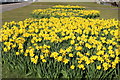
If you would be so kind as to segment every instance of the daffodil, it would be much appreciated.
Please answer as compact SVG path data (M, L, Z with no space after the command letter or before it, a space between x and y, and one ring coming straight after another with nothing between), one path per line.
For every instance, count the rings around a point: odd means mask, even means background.
M76 67L73 65L71 65L70 68L73 69Z

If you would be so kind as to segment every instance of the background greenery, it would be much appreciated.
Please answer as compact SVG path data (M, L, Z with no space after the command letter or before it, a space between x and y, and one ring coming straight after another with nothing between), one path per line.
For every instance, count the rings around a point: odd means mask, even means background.
M37 2L30 4L30 5L19 8L9 11L4 12L2 13L2 17L3 25L7 20L7 22L12 21L18 21L23 20L27 18L31 18L32 16L30 15L33 10L35 9L39 9L39 8L41 9L48 8L54 5L61 5L59 4L66 5L78 5L85 6L89 9L99 10L101 13L99 18L106 18L104 19L113 18L118 18L118 9L117 7L113 7L104 5L97 4L93 2Z

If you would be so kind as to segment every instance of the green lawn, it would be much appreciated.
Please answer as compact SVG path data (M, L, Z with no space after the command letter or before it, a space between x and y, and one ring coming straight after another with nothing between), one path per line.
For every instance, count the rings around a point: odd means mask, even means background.
M2 22L3 20L2 24L4 24L4 22L14 21L18 21L23 20L27 18L32 18L30 14L31 14L31 12L35 9L39 9L39 8L43 9L48 8L54 5L61 5L59 4L68 5L70 4L71 5L79 5L87 7L88 9L92 9L99 10L101 13L99 18L101 19L102 18L108 19L109 18L116 18L117 20L118 16L118 11L117 7L113 7L109 6L101 5L91 2L87 3L89 2L83 2L85 3L81 2L74 2L76 3L72 2L64 2L66 3L62 2L36 2L34 3L33 3L27 6L19 8L9 11L3 12L2 15ZM8 70L5 63L2 68L3 72L3 78L7 78L11 77L12 78L25 77L23 74L16 71L12 73L9 69ZM43 6L38 6L41 5Z
M49 6L50 5L46 6L35 6L29 5L27 6L26 6L19 8L9 11L3 12L2 15L2 19L3 23L7 21L7 22L12 21L18 21L23 20L27 18L31 18L31 14L30 16L31 12L35 9L42 8L48 8Z
M94 2L35 2L31 4L34 5L61 5L59 4L64 5L80 5L88 7L104 7L111 8L115 8L117 7L109 6L101 5L97 4Z
M9 11L4 12L2 13L2 17L3 25L7 20L7 22L12 21L18 21L23 20L27 18L31 18L31 15L30 15L33 10L35 9L39 9L39 8L43 9L44 8L48 8L54 5L62 4L63 5L78 5L85 6L89 9L93 9L98 10L101 12L100 16L101 14L100 18L106 18L104 19L113 18L118 18L118 8L117 7L113 7L104 5L100 5L93 2L37 2L33 3L30 5L23 7L19 8ZM44 6L39 6L39 5L43 5Z
M60 5L58 4L65 5L79 5L87 7L88 9L92 9L99 10L101 13L99 18L101 19L102 18L109 19L110 18L114 18L118 19L118 7L109 6L105 5L96 4L95 2L53 2L55 3L51 2L40 2L42 3L38 2L40 3L36 2L31 5Z

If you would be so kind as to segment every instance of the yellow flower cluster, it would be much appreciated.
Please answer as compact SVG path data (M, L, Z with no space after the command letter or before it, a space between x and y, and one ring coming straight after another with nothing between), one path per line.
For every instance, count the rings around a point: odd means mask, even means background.
M52 6L52 8L59 9L85 9L85 7L83 6L79 6L75 5L77 6L65 5L55 5L57 6Z
M33 17L38 18L42 18L46 17L44 18L53 17L79 17L88 18L92 18L99 17L100 13L99 11L95 10L79 10L65 9L55 9L49 8L47 9L37 9L32 12Z
M86 66L92 64L96 63L100 64L96 66L96 69L100 70L101 69L108 70L106 69L112 68L116 68L116 66L120 61L120 57L119 59L120 51L119 53L118 49L120 46L117 41L120 41L120 37L118 34L118 28L119 28L118 24L118 20L112 19L104 20L103 18L102 20L98 19L86 19L78 17L68 17L70 18L64 17L58 18L50 17L52 18L32 19L27 19L23 21L16 22L12 21L13 22L7 22L4 24L2 29L0 29L0 33L2 37L0 41L2 43L3 43L2 51L5 53L10 51L14 51L15 54L19 56L19 55L23 55L27 57L30 57L31 61L32 62L36 64L40 61L44 63L51 58L52 58L59 62L63 62L64 64L73 63L70 66L71 69L78 68L85 70Z

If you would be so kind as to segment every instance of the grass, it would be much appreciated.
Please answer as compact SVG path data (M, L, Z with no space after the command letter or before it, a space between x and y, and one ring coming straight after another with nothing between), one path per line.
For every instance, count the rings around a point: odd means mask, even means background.
M33 6L30 5L26 6L19 8L9 11L3 12L2 15L2 19L3 23L7 21L7 22L12 21L18 21L23 20L27 18L32 18L30 14L31 14L31 13L34 9L43 8L47 8L50 6L44 6L38 7L40 6Z
M100 7L104 7L111 8L115 8L117 7L109 6L101 5L97 4L94 2L35 2L31 4L34 5L60 5L58 4L65 5L80 5L90 7L97 7L95 6Z
M99 19L103 18L107 19L114 18L118 19L119 15L118 17L118 8L117 7L104 5L97 4L94 2L38 2L40 3L36 2L30 5L60 5L58 4L65 5L78 5L85 6L89 9L92 9L99 10L101 13L99 18L101 18Z
M22 74L16 71L14 71L14 70L12 71L7 68L7 67L4 66L7 66L7 64L3 65L4 67L2 69L4 71L2 72L2 76L3 78L19 78L19 77L25 77ZM14 71L14 72L13 71ZM12 74L11 74L12 73Z
M4 22L16 21L20 21L25 19L28 18L32 18L30 14L31 14L31 12L35 9L39 9L39 8L43 9L48 8L54 5L60 5L58 4L66 5L70 4L71 5L78 5L85 6L89 9L93 9L98 10L102 13L100 15L100 19L103 18L107 19L110 18L116 18L117 20L118 16L118 11L117 7L114 7L102 5L97 4L93 2L83 2L85 3L81 2L64 2L66 3L62 2L37 2L30 4L30 5L19 8L9 11L3 12L2 15L2 24L4 24ZM4 64L2 68L3 73L2 76L4 78L12 78L25 77L23 74L16 71L15 72L11 72L9 69L8 70L6 66L8 65ZM38 6L38 5L42 5L43 6ZM107 9L104 9L105 8Z
M50 3L46 2L37 2L33 3L30 5L19 8L9 11L4 12L2 13L2 17L3 25L7 20L7 22L12 21L18 21L23 20L27 18L31 18L30 12L31 13L34 9L38 9L41 8L42 9L51 7L51 6L60 4L65 5L69 5L67 4L74 5L79 5L88 7L88 9L92 9L99 10L101 12L100 16L101 14L100 18L106 18L104 19L113 18L118 18L118 11L117 7L113 7L104 5L100 5L93 2L83 2L85 3L81 2L76 2L78 3L74 2L76 3L72 2L73 3L69 2L64 2L66 3L62 2L48 2ZM44 5L42 6L37 6L39 5ZM103 8L107 8L108 9L103 9ZM113 9L110 8L115 8ZM97 5L97 9L96 7Z

